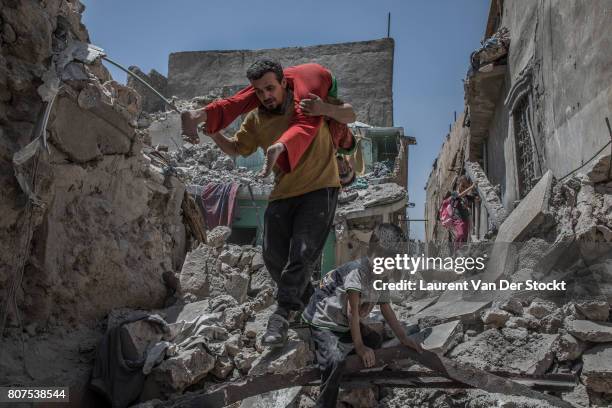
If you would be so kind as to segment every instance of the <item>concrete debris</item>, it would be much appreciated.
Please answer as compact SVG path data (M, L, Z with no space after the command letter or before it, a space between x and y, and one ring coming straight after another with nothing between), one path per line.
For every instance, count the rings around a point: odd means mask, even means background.
M276 283L272 279L269 273L265 267L261 268L251 275L249 286L249 296L257 295L261 291L267 288L273 289L276 287Z
M418 341L423 349L430 351L434 353L444 355L458 343L463 337L462 325L459 320L454 321L430 327L410 336L412 338Z
M612 393L612 346L608 344L603 344L594 347L586 351L583 355L583 365L581 379L587 389L604 393Z
M476 189L488 213L488 215L496 229L500 227L508 215L508 214L501 201L496 188L490 183L488 178L478 162L465 161L465 166L466 174L472 182L476 184Z
M559 336L553 345L553 351L558 361L570 361L578 359L582 354L586 348L586 344L576 338L570 334L567 333Z
M566 330L580 340L599 343L608 342L612 342L612 323L598 322L594 322L586 320L573 320L566 322Z
M477 367L486 370L497 369L519 374L544 374L552 364L554 355L552 346L558 336L549 334L530 333L525 329L515 329L506 328L499 330L491 329L484 332L466 342L460 344L451 351L449 355L453 360L472 364Z
M520 301L516 298L515 297L511 297L499 303L499 308L506 311L514 314L515 315L521 315L523 312L523 306Z
M334 224L344 219L350 218L355 215L364 216L364 211L368 208L396 203L397 202L406 199L406 190L402 187L394 183L383 183L385 184L368 185L366 189L358 190L358 197L351 201L341 204L339 202L336 212Z
M166 159L186 184L202 186L211 183L237 183L248 184L254 189L268 189L270 192L273 185L272 179L268 178L263 179L255 175L259 169L249 170L244 167L237 166L234 159L224 154L212 141L202 142L197 145L183 145L182 141L171 140L169 144L157 134L167 134L169 130L165 128L165 123L154 122L148 129L152 136L152 144L161 143L175 148L171 144L179 143L180 148L163 154ZM180 121L174 124L178 136L180 133Z
M248 373L252 366L254 361L258 358L259 354L256 351L247 349L240 352L234 357L234 362L236 367L241 373L246 374Z
M499 328L503 327L510 318L513 317L510 313L500 309L489 309L483 313L482 318L483 323L489 328Z
M582 300L575 302L576 307L588 320L599 321L607 321L610 313L610 305L607 301L603 300Z
M142 360L147 355L147 351L156 343L162 340L164 333L159 330L159 325L150 323L145 320L139 320L135 322L123 325L121 329L121 336L127 340L123 343L124 348L122 350L123 354L127 359L137 361Z
M227 378L229 374L233 371L234 367L234 363L230 358L225 356L222 356L216 359L215 365L211 373L217 378L221 380Z
M223 246L231 233L231 228L224 226L218 226L213 229L208 233L207 238L208 239L207 244L214 248L219 248Z
M193 349L181 351L178 355L165 360L159 365L153 369L147 381L151 381L155 382L162 393L168 395L179 392L205 378L208 373L215 368L215 358L201 348L198 347Z
M557 310L557 306L553 303L539 299L534 299L529 306L525 307L525 312L530 315L538 319L541 319Z
M240 403L239 408L258 408L262 407L277 408L285 408L294 406L293 404L299 396L302 387L292 387L274 391L251 397L245 399Z

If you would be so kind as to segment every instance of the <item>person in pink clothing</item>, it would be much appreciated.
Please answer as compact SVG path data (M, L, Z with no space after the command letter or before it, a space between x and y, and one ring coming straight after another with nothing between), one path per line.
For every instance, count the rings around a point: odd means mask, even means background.
M472 202L478 202L480 198L472 193L476 184L471 184L466 176L462 175L456 180L453 192L449 193L445 198L442 204L439 216L443 226L450 230L455 252L464 243L468 240L470 220L470 212L469 208Z

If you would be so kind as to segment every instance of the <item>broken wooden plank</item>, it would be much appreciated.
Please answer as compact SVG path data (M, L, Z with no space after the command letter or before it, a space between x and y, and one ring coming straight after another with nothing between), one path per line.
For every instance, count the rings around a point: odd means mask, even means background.
M501 201L500 197L498 196L494 187L489 180L479 163L470 161L465 161L465 168L466 174L472 182L476 183L476 189L488 213L489 217L495 228L499 229L505 219L507 218L508 214Z
M182 205L183 213L186 222L194 236L200 243L206 243L207 240L206 235L206 231L204 219L193 197L186 191L185 191Z
M556 397L535 391L526 386L473 367L467 364L457 362L428 351L418 352L403 346L376 350L376 367L381 367L397 360L410 359L417 362L447 378L488 392L519 396L546 401L553 406L564 408L572 408L572 405ZM158 406L177 408L195 407L220 408L251 396L289 387L307 384L316 380L319 376L319 370L315 368L305 368L294 373L274 374L264 374L225 384L213 390L190 393L163 403ZM345 373L349 374L361 371L364 367L359 356L353 355L346 358Z
M355 373L344 377L341 383L342 387L347 388L357 388L375 385L380 385L388 387L409 388L473 388L475 387L441 377L439 373L414 370L384 370L372 372L373 371ZM544 391L565 392L573 390L577 383L577 377L571 374L559 375L554 374L550 375L529 375L517 376L516 374L510 375L500 372L493 372L489 374L499 375L534 389Z

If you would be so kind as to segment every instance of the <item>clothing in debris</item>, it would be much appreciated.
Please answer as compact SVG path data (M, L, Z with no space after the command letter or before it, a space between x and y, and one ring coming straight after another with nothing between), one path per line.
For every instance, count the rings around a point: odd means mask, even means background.
M312 338L315 344L316 350L315 352L318 365L321 371L321 381L320 392L316 406L318 408L335 408L336 406L340 382L344 369L346 356L353 352L354 346L350 332L340 333L325 329L314 328L312 331ZM369 326L360 323L360 331L364 345L369 348L376 349L380 348L382 344L382 336L368 327Z
M236 200L239 184L235 183L208 183L200 190L198 189L200 200L195 200L200 204L204 212L206 227L210 230L220 225L227 226L231 226L233 219L236 206Z
M123 325L145 319L150 323L156 325L165 333L169 330L165 321L157 315L148 315L143 313L135 315L124 321L116 327L109 329L97 349L95 362L90 381L90 387L95 391L101 394L106 398L113 408L120 408L129 406L136 401L141 393L146 378L142 368L145 366L146 356L136 356L131 352L127 336L122 335Z
M321 116L308 116L302 110L299 103L302 99L309 98L310 93L316 94L324 100L333 103L333 98L337 98L337 86L335 80L329 70L318 64L310 63L287 68L283 71L289 87L293 92L291 99L294 112L289 118L289 123L276 142L282 142L287 150L277 159L277 165L285 172L292 172L299 164L303 156L308 150L322 124L326 122ZM207 115L206 132L210 134L215 133L226 127L240 115L249 112L261 105L252 86L248 86L231 97L216 101L204 107ZM354 148L355 142L352 133L346 125L330 120L329 125L333 139L334 146L344 149Z
M274 169L276 176L274 188L269 197L271 201L299 196L313 191L330 187L340 187L340 183L334 150L327 124L323 123L317 131L314 139L290 173L283 172L275 165ZM292 103L286 103L292 100L291 92L288 92L285 103L277 114L260 109L250 112L242 123L241 127L231 140L235 141L239 154L247 157L259 148L267 149L271 145L277 142L282 138L285 131L290 125L293 117L294 107Z
M381 277L374 275L371 268L369 259L365 257L358 260L349 262L327 273L322 279L319 287L315 291L302 315L303 320L315 327L327 329L338 332L350 332L350 325L348 307L348 291L355 291L360 293L360 308L371 310L375 304L390 303L390 292L374 289L373 281Z
M268 271L278 287L278 305L285 310L302 310L312 293L312 286L310 280L315 263L319 258L331 227L335 213L339 189L335 187L329 187L310 192L294 197L276 200L269 203L264 216L263 258Z

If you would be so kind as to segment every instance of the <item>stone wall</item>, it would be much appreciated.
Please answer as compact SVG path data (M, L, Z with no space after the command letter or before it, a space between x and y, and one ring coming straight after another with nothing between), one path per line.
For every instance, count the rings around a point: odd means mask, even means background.
M338 81L339 96L353 105L357 113L358 120L377 126L393 126L392 84L394 44L393 39L386 38L381 40L303 47L257 50L213 51L201 51L172 53L169 58L168 81L168 94L186 99L201 95L205 95L222 85L226 86L247 85L246 72L249 65L258 58L272 58L280 61L283 66L288 66L311 62L322 64L332 70Z
M64 59L79 41L89 42L88 33L80 21L83 7L77 0L44 1L4 1L0 13L0 168L1 193L0 198L0 316L3 357L0 362L0 383L71 386L71 397L87 380L94 348L102 336L103 320L112 309L124 307L143 308L162 307L169 293L164 278L180 270L186 251L186 234L181 212L184 186L177 178L152 165L143 152L144 133L136 127L140 111L140 96L132 89L114 82L101 64L87 65ZM41 133L45 108L52 102L48 124Z
M612 116L612 54L604 51L611 48L612 28L605 17L612 11L612 4L608 1L571 1L527 2L508 0L503 3L503 12L501 26L509 27L511 39L504 89L497 103L495 114L491 123L487 142L488 172L493 183L502 185L503 202L508 209L512 209L519 196L516 177L516 163L513 144L514 140L508 107L504 105L504 100L526 70L532 71L532 95L534 106L533 129L539 157L536 170L540 175L550 168L556 177L561 177L579 166L610 140L604 119ZM584 27L577 31L574 27Z
M446 192L451 191L454 181L462 171L467 140L467 128L462 127L463 119L462 114L453 125L442 146L439 154L434 164L426 185L426 194L425 217L428 221L426 225L425 236L427 242L445 242L448 238L448 231L436 222L438 210Z

